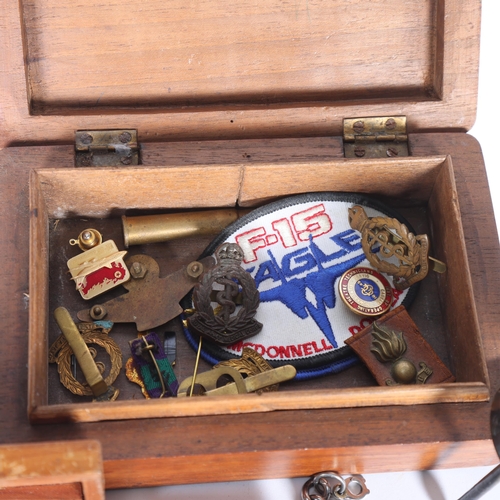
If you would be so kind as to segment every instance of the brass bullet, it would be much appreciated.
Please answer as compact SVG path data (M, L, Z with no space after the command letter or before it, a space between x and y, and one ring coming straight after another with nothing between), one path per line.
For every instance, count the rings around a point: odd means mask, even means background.
M125 247L142 244L163 242L195 235L213 235L217 234L230 224L250 211L230 208L195 212L190 212L129 217L122 215L122 221Z

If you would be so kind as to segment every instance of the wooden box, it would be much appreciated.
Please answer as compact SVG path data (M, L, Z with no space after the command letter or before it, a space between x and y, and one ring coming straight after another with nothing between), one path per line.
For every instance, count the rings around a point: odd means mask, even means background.
M395 0L285 3L266 1L227 6L208 0L191 7L182 2L137 4L107 2L76 6L50 0L24 0L18 4L4 2L1 75L2 98L0 172L3 275L0 285L3 353L1 393L6 404L1 434L4 442L92 438L101 441L107 488L306 475L326 468L352 473L489 464L497 460L489 435L489 399L500 383L500 372L494 352L498 347L498 243L479 144L465 133L474 121L477 86L479 3L474 0L431 0L403 5ZM62 245L87 221L119 236L119 215L235 206L254 207L291 194L316 191L355 191L372 195L399 209L418 230L430 233L435 256L448 264L447 274L427 277L410 312L422 333L456 376L457 383L412 387L378 387L361 365L334 376L295 384L291 390L271 394L145 402L123 388L123 398L113 403L92 404L68 396L47 361L48 347L58 333L51 314L62 301L71 310L77 306L62 267ZM410 157L343 158L342 121L346 117L406 115ZM74 168L74 131L138 128L142 166ZM153 250L170 256L161 261L163 273L174 268L188 255L196 258L209 240L194 238ZM195 355L179 342L178 378L190 375ZM126 346L132 330L114 334Z
M100 443L94 440L77 440L44 443L4 444L0 446L0 499L5 500L28 500L34 498L52 500L104 500L104 478Z

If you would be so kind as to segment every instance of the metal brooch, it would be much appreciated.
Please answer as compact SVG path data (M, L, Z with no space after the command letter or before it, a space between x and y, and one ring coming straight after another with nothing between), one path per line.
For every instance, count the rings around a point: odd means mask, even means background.
M434 371L424 362L419 362L420 370L418 370L412 362L402 357L407 349L407 344L404 338L403 332L399 331L391 330L374 322L373 327L371 352L375 355L379 362L384 363L392 362L391 373L392 379L386 379L386 385L405 384L424 384Z
M123 259L127 252L118 250L114 240L108 240L103 243L101 234L96 229L87 229L81 232L77 240L70 240L70 245L77 245L84 252L73 257L66 262L71 275L82 298L88 300L126 282L130 279L130 273Z
M398 290L405 290L415 283L425 278L430 266L434 271L442 273L446 271L446 265L442 262L428 256L429 242L427 235L415 235L409 231L406 225L394 218L384 217L368 217L364 209L359 204L348 209L350 226L361 233L363 251L370 264L379 271L393 276L394 287Z
M55 313L58 324L63 332L52 345L49 350L49 363L57 363L61 383L74 394L82 396L93 396L98 400L114 400L120 392L111 386L116 379L122 367L122 354L120 348L113 339L109 337L108 333L110 329L103 325L86 323L77 325L73 322L64 308L58 308ZM107 377L103 379L102 375L106 369L104 363L94 360L97 354L97 349L87 346L94 344L105 349L110 358L111 366ZM83 384L77 380L76 376L72 369L72 358L75 355L87 381ZM83 348L84 354L82 357L70 344L70 342L88 345Z
M158 336L153 332L146 334L140 334L138 338L129 342L132 357L126 362L126 375L129 380L139 385L143 394L146 399L169 397L176 396L179 385L171 365L164 350L163 346Z
M215 367L208 371L184 379L179 386L178 397L183 397L194 394L192 388L197 387L196 395L214 396L227 395L243 394L260 391L267 387L275 385L293 379L296 374L296 369L291 365L284 365L279 367L244 378L241 372L229 366L221 366Z
M244 252L236 243L223 243L216 251L217 265L205 274L201 282L195 286L193 293L193 300L195 312L188 320L190 330L219 344L228 345L240 341L256 334L262 329L262 324L254 319L260 301L259 294L252 276L241 267ZM237 297L241 295L241 307L237 308ZM213 290L216 294L213 299ZM217 304L214 308L211 304Z
M221 366L227 366L235 369L245 376L251 376L268 371L272 370L273 368L264 358L253 349L244 346L241 358L222 361L215 365L214 369ZM257 391L258 393L265 392L270 392L277 391L279 387L279 384L275 384L263 388Z
M150 256L139 254L128 258L127 263L130 269L131 279L123 285L129 292L103 303L94 305L89 309L82 310L77 313L77 317L82 321L88 321L106 319L117 323L132 322L136 324L138 331L146 331L157 327L169 321L180 314L184 310L180 307L179 302L199 280L203 272L215 264L215 260L211 257L192 262L165 277L160 277L160 268L158 262Z

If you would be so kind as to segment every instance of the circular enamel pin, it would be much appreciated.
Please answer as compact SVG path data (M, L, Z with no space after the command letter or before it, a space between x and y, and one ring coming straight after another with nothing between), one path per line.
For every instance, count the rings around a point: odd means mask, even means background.
M391 306L392 300L392 294L391 287L387 279L383 275L372 269L367 267L358 267L349 270L343 274L339 282L339 292L340 296L349 309L356 314L363 316L378 316L387 312Z

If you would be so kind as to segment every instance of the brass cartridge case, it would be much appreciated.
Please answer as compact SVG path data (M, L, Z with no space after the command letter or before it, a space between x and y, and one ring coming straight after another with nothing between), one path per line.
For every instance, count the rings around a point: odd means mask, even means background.
M124 243L127 248L132 245L163 242L195 235L216 235L233 222L250 211L230 208L193 212L128 217L122 216Z

